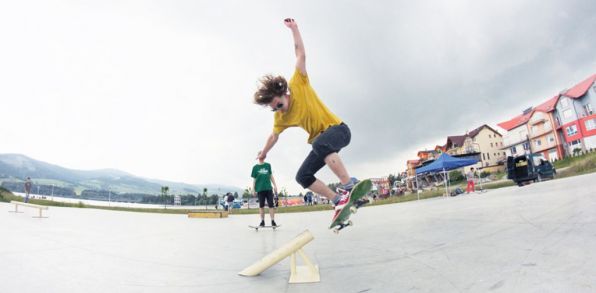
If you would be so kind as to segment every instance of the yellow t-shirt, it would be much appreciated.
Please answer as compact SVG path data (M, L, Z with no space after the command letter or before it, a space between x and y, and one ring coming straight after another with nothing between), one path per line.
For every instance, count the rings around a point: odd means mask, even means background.
M342 121L325 106L318 97L314 90L311 86L307 75L303 75L297 67L289 83L291 98L289 108L285 114L280 111L275 112L273 132L279 134L289 127L293 127L298 126L304 129L309 134L308 143L311 144L317 136L328 128L328 127L341 124Z

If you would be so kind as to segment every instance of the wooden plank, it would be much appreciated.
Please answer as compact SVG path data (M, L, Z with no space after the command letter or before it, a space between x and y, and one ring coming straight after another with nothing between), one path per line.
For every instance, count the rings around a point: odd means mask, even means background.
M48 208L48 206L44 206L35 204L27 203L16 201L12 201L9 203L17 205L30 207L35 208L37 208L47 210Z
M196 212L188 213L188 218L227 218L228 216L228 212L222 211L200 211Z

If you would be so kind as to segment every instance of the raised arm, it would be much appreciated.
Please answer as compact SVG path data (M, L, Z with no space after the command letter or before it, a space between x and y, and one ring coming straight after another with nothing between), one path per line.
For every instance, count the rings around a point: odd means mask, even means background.
M257 160L263 160L265 159L267 154L276 143L278 139L279 136L280 135L273 132L272 132L270 136L269 136L263 149L264 150L259 151L258 153Z
M285 18L284 23L292 32L294 43L296 58L296 67L300 70L303 75L307 75L305 64L305 50L304 46L297 24L294 19L290 18Z

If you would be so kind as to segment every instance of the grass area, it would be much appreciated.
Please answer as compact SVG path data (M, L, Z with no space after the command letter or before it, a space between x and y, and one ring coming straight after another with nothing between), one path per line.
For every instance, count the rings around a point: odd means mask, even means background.
M572 166L573 165L581 164L584 161L588 161L596 159L596 152L594 151L581 155L582 156L568 157L554 162L554 166L556 169L560 169Z
M596 151L580 156L567 158L554 163L557 169L567 168L557 173L556 179L564 178L596 172ZM185 214L202 210L195 209L181 209L155 208L151 209L139 208L113 207L86 205L81 202L77 203L66 203L55 201L36 199L31 199L31 203L49 206L99 209L108 210L134 212L152 213ZM320 205L281 207L277 209L276 213L289 213L332 210L332 206L325 204ZM393 196L386 199L380 199L371 204L371 206L404 202L416 200L419 198L416 193L399 196ZM514 182L510 180L494 182L482 184L484 189L495 189L512 186L516 186ZM443 187L437 189L424 191L420 193L420 199L425 199L442 196L445 191ZM0 202L9 202L12 200L22 201L22 198L14 195L9 191L0 187ZM250 209L234 209L232 214L259 214L259 208L252 208ZM451 185L451 191L458 187L465 189L465 182L458 182Z
M596 172L596 152L593 152L582 156L570 158L570 162L565 164L568 168L564 170L559 171L557 174L557 178L563 178L580 175Z

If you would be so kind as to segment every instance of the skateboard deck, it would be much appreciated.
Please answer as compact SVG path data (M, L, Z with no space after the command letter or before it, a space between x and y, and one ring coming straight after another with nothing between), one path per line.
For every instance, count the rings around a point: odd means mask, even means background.
M329 229L333 229L334 232L337 233L345 227L353 225L352 221L349 220L352 214L356 213L357 207L353 204L359 199L365 197L372 188L372 183L369 179L365 179L356 184L352 190L350 201L345 205L336 218L334 218L329 228Z
M264 229L270 228L274 230L275 230L281 226L282 225L272 226L254 226L250 225L247 227L254 229L256 230L254 231L258 231L260 229L266 228Z

